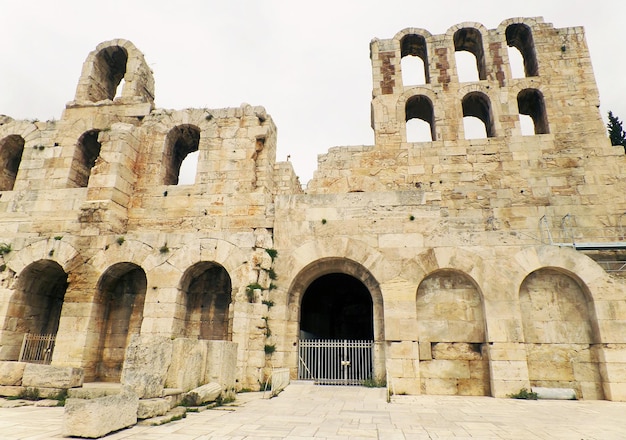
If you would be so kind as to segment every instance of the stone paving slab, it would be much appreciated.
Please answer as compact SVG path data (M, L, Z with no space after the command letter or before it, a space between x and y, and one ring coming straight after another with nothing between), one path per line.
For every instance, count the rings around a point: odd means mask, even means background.
M189 414L185 419L159 426L137 426L108 435L104 440L203 440L208 439L241 440L287 439L292 440L317 439L381 439L385 440L442 439L510 439L537 440L558 439L599 440L626 439L626 403L602 401L526 401L485 397L435 396L396 396L387 404L385 390L356 387L322 387L296 382L291 385L276 398L263 400L261 392L239 395L238 406ZM63 408L26 407L0 408L0 440L41 440L62 438L61 431Z

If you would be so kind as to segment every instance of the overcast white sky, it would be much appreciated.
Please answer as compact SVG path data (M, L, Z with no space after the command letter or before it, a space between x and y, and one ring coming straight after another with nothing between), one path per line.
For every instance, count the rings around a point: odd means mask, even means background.
M288 154L303 184L311 178L317 163L317 156L336 146L373 144L373 133L370 127L371 70L369 56L369 41L375 37L387 39L406 27L424 28L433 34L441 34L454 24L476 20L491 30L506 18L540 16L556 27L584 26L600 94L603 118L610 109L621 119L626 118L626 39L624 31L626 4L623 0L491 0L432 0L288 1L204 1L176 0L128 1L110 0L101 2L60 0L50 1L0 0L2 55L0 59L0 112L16 119L59 119L66 103L72 100L84 59L101 42L116 38L126 38L136 45L154 71L157 107L174 109L236 107L244 102L264 106L278 127L278 160L285 160Z

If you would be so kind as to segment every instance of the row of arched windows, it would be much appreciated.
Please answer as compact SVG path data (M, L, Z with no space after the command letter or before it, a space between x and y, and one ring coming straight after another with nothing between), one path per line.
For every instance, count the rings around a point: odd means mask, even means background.
M198 157L197 155L200 138L200 129L192 125L179 125L170 130L166 137L164 156L162 162L163 166L162 185L174 185L194 182ZM101 130L93 129L82 134L77 142L70 171L68 187L79 188L88 186L90 175L101 153L101 144L99 137ZM24 149L25 141L21 135L10 135L0 140L0 191L13 191Z
M478 29L466 27L457 30L453 36L456 64L460 82L478 81L487 79L487 69L482 35ZM513 77L524 77L539 76L538 65L532 33L530 27L521 23L516 23L508 26L505 33L506 41L509 48L508 53ZM425 37L418 34L410 34L403 37L400 42L402 80L405 85L431 84L429 61L428 45Z
M466 138L493 137L497 136L489 97L482 92L474 91L464 96L461 103L464 120ZM407 124L407 142L427 142L436 140L435 121L435 114L433 104L429 97L422 95L415 95L408 99L405 106L405 120ZM519 114L527 116L531 122L534 134L548 134L549 130L544 101L541 91L534 89L524 89L518 93L517 99ZM479 125L483 130L484 135L478 134L471 122L466 123L469 118L480 121ZM414 123L420 121L420 125Z

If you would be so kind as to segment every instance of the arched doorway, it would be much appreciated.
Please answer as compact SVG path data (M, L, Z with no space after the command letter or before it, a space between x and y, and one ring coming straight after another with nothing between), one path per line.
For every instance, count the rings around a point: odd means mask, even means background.
M0 345L2 349L2 360L16 360L21 359L28 362L41 363L50 363L54 346L54 338L58 330L63 302L67 287L67 274L57 262L50 260L39 260L28 265L19 276L17 288L11 299L3 329L3 336ZM23 348L21 347L26 335L30 335Z
M339 339L362 340L373 340L373 312L371 295L363 283L352 276L341 273L334 273L321 276L311 283L305 292L302 301L300 327L300 339Z
M107 382L116 382L120 380L126 349L132 335L140 333L146 292L147 281L145 273L142 268L132 263L127 262L116 264L107 270L100 279L98 291L101 321L100 335L99 358L96 368L96 380Z
M368 380L375 378L384 378L384 374L376 374L383 371L381 350L376 350L377 342L382 343L382 297L378 284L369 271L353 261L342 259L329 259L313 263L302 271L292 286L292 299L300 298L299 309L298 377L304 380L312 380L320 384L336 384L359 385Z

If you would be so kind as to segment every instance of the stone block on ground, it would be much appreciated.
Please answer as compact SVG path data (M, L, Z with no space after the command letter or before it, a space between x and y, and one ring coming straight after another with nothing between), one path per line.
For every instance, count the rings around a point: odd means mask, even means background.
M206 341L207 345L207 349L206 372L202 382L206 384L214 382L220 384L224 390L234 390L236 382L237 360L237 343L228 341Z
M139 400L137 415L137 418L141 420L155 417L165 415L171 408L170 403L170 399L166 398L155 398L151 399L143 399Z
M102 437L111 432L131 426L137 423L138 399L137 395L128 389L118 395L101 397L93 399L66 399L63 423L63 435L68 436L90 438L97 438Z
M186 395L185 399L185 403L189 406L199 406L204 403L211 402L215 401L220 395L222 391L222 386L217 383L210 383L202 386L189 391Z
M147 335L133 335L126 351L126 355L122 371L121 382L124 386L128 386L137 394L139 398L147 398L162 397L168 369L170 365L172 357L172 339L165 337Z
M179 388L185 391L188 391L197 387L204 383L203 377L206 369L207 349L206 341L183 338L176 338L172 344L172 359L166 377L165 387L172 388Z
M22 385L26 387L41 388L73 388L82 386L84 378L84 371L82 368L68 367L62 367L49 365L33 364L28 363L24 369L24 374L22 380Z
M22 379L24 372L25 366L28 365L24 362L6 361L2 361L0 364L0 385L5 386L18 386L22 384Z
M565 400L577 400L576 390L569 388L558 388L536 387L532 387L531 391L537 394L538 399Z

